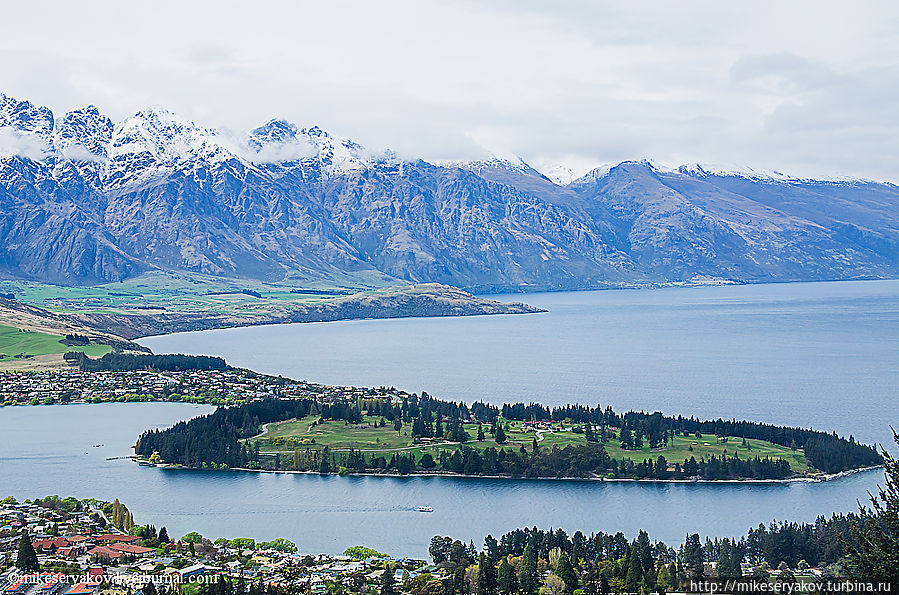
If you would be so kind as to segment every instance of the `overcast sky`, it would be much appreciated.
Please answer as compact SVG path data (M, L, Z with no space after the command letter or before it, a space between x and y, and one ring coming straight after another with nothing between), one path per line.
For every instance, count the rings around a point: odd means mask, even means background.
M549 1L445 2L241 2L137 2L116 0L109 2L19 2L6 4L0 38L0 92L63 111L93 103L116 120L145 107L163 107L204 125L244 130L280 116L304 126L315 124L377 150L389 147L403 155L429 158L478 158L484 150L517 154L538 167L564 162L580 173L592 165L646 157L665 164L695 162L743 165L801 175L850 175L899 181L899 2L776 1L644 2Z

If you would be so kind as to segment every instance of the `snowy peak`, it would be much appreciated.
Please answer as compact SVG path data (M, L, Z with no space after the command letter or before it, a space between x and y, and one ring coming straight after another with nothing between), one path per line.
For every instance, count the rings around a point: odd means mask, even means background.
M364 169L371 164L371 159L364 147L352 141L334 136L317 126L301 129L294 124L282 119L274 119L248 133L246 143L249 150L248 159L254 163L285 164L300 162L316 166L324 175L333 176L345 172Z
M52 136L54 125L53 114L48 108L34 105L27 101L19 101L14 98L0 94L0 157L17 155L36 160L41 160L52 154Z
M54 126L53 114L49 108L34 105L28 101L18 101L14 98L0 94L0 127L9 127L23 134L31 134L49 137L53 130Z
M589 171L585 174L569 183L570 186L575 187L581 186L596 182L608 176L610 172L616 165L604 164Z
M574 171L569 167L559 164L547 167L540 170L544 176L554 183L561 186L566 186L573 182L577 177Z
M739 178L755 182L782 183L871 183L872 180L851 176L844 176L840 175L830 176L803 177L786 174L776 170L766 169L760 169L744 166L693 163L682 165L671 171L696 178L722 177L733 178Z
M373 163L371 157L363 146L350 140L334 136L316 126L309 128L305 128L300 131L299 137L304 138L314 150L313 156L321 165L322 169L326 174L335 175L339 173L355 171L364 169Z
M91 105L85 108L69 112L57 123L53 140L54 147L59 154L67 159L79 161L105 160L107 156L107 148L111 140L114 127L112 121L106 116L100 113L96 107Z
M149 156L159 163L171 163L196 157L210 157L222 153L223 149L217 140L215 130L200 128L193 123L179 118L165 110L150 110L140 112L126 119L114 128L108 152L111 158L133 155Z
M313 155L313 148L307 139L298 137L298 127L294 124L282 119L273 119L265 124L250 131L247 136L248 159L255 163L290 163L307 158Z
M265 124L252 130L248 134L248 144L255 149L259 149L266 144L291 142L296 139L298 130L297 125L282 119L273 119Z
M482 159L472 160L441 160L433 161L432 164L441 167L451 167L471 171L479 175L487 171L504 171L517 173L527 175L535 175L543 177L543 175L526 162L520 157L514 154L510 155L500 156L492 153L487 157Z
M686 175L697 178L706 178L711 176L744 178L755 181L775 181L786 182L798 179L774 170L765 170L748 167L724 166L722 165L693 163L682 165L676 168L668 168L667 171Z

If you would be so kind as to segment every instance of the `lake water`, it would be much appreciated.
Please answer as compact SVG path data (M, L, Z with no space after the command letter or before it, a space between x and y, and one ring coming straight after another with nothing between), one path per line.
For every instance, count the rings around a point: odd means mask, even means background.
M263 372L330 384L368 386L392 385L410 391L426 391L439 398L464 401L570 403L611 405L616 410L640 409L708 418L725 417L803 426L852 435L865 442L891 443L890 422L899 428L899 280L554 293L499 296L500 300L521 300L548 310L545 314L451 318L368 320L227 329L147 338L140 342L159 353L174 352L225 356L229 363Z
M121 500L131 509L137 522L166 526L170 535L179 536L194 529L211 538L247 536L259 539L290 538L305 552L341 552L350 545L364 544L392 554L426 557L429 540L434 534L451 535L481 545L484 534L498 535L521 526L562 527L569 531L622 531L632 539L640 528L676 547L687 532L736 537L751 527L775 518L811 522L820 514L855 510L856 503L884 477L880 471L864 473L821 484L715 484L608 483L580 481L357 477L164 470L142 467L126 460L105 460L131 453L130 447L141 431L211 411L211 407L171 403L133 403L0 408L0 495L12 494L21 500L53 494ZM434 513L415 512L418 505L432 505Z
M499 297L527 301L550 311L536 315L360 321L232 329L149 338L141 342L157 351L223 355L230 363L266 372L333 384L392 385L453 400L576 402L712 417L736 417L850 433L865 441L889 441L888 425L899 421L899 281L884 281L544 294ZM775 485L616 483L430 478L334 477L161 470L105 458L130 454L130 446L142 431L209 411L183 404L136 403L0 409L0 492L23 498L52 494L119 499L131 507L137 521L165 525L174 536L194 529L209 536L290 537L305 551L338 552L359 542L395 554L425 556L433 534L448 534L478 543L486 533L499 534L524 525L624 532L631 538L641 528L674 546L689 532L732 537L776 518L809 522L819 515L852 510L883 477L881 472L864 473L824 484ZM434 514L414 512L418 505L433 506Z

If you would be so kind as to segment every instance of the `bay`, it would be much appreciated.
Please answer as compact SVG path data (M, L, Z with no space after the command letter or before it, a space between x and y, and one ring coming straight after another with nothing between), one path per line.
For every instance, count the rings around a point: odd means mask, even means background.
M633 409L709 418L736 418L835 431L869 443L891 444L889 425L899 426L899 280L524 294L492 297L503 300L522 300L549 310L545 314L349 321L236 328L144 338L141 343L157 352L221 355L231 364L269 373L335 385L392 386L449 400L503 402L540 402L552 405L573 403L610 405L618 411Z
M390 385L457 401L580 403L705 417L734 417L848 433L863 441L889 443L889 424L899 422L899 280L557 293L499 296L503 300L523 300L549 310L539 315L371 320L226 329L142 339L153 351L221 355L233 365L327 384ZM359 542L396 555L426 556L429 538L438 533L475 541L526 525L586 531L623 531L631 539L640 528L676 546L688 532L731 537L774 519L811 522L819 515L851 511L884 477L879 470L820 484L680 484L454 478L388 478L161 470L107 457L127 455L137 435L211 410L173 402L0 408L0 493L31 498L50 494L119 499L130 507L138 521L166 525L173 536L196 530L208 536L288 537L304 551L335 553ZM435 508L433 514L415 512L420 504Z
M161 427L210 411L211 407L172 403L126 403L113 404L18 407L0 408L0 495L10 494L20 499L51 495L118 499L128 506L138 523L150 522L176 536L195 530L210 538L246 536L264 540L283 536L297 543L301 551L337 553L352 545L363 544L396 555L427 557L427 544L434 534L450 535L479 545L488 532L496 536L520 526L561 527L569 531L622 531L632 539L640 528L676 547L687 532L736 537L759 523L779 519L811 522L820 514L855 510L855 502L884 479L881 471L867 472L820 484L679 484L429 477L425 478L358 477L173 470L141 467L129 461L106 459L130 454L134 439L147 428ZM434 513L419 513L414 509L422 504L434 507Z

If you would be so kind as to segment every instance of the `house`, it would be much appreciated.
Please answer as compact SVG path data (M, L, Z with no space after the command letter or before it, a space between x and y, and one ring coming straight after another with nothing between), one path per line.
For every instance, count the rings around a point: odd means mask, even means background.
M76 545L65 546L67 547L61 547L57 550L57 554L59 557L72 559L77 557L81 555L86 552L86 547L83 545L74 544Z
M120 560L127 555L123 552L118 551L106 546L97 546L87 551L88 556L96 556L98 559L106 561L116 560Z
M64 595L93 595L99 589L99 583L94 583L82 582L74 585L65 592Z
M26 582L23 577L21 577L5 589L4 593L11 595L15 595L26 592L28 590L28 586Z
M193 576L197 576L205 573L207 569L204 565L200 564L196 564L191 566L186 567L177 571L177 573L183 581L185 579Z
M117 551L127 555L138 557L148 557L155 554L155 549L144 547L129 543L114 543L106 547L111 550Z
M20 577L11 585L5 589L4 593L11 595L17 595L26 593L31 591L32 595L48 595L54 593L64 579L64 575L59 573L44 573L38 574L24 575ZM32 585L41 585L37 590L31 590Z
M65 537L57 537L59 538L33 540L32 545L37 552L46 553L54 553L60 548L68 546L70 541Z
M63 583L64 575L60 573L54 573L52 574L42 576L43 583L38 592L41 595L50 595L56 592L59 586Z
M97 542L104 543L118 542L125 543L133 543L140 540L139 536L124 535L116 534L104 534L93 537Z
M194 544L194 553L199 556L205 556L209 557L214 558L218 557L219 553L219 549L210 542L202 542Z

